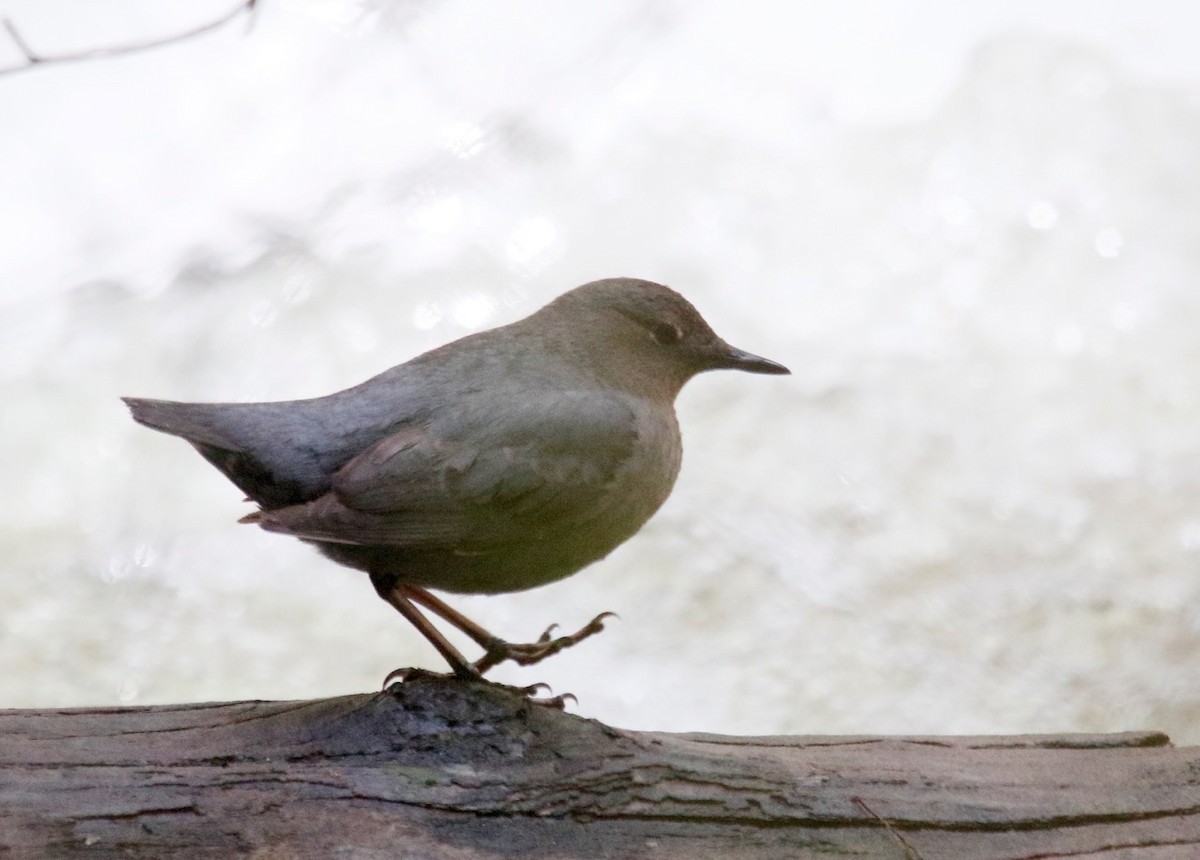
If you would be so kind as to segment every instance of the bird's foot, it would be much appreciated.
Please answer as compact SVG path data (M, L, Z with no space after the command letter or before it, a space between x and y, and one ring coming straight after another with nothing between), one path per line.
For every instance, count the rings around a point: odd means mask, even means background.
M612 612L603 612L582 628L574 633L566 636L552 637L552 633L558 625L552 624L534 643L512 643L496 638L490 641L486 646L486 653L471 666L474 670L482 674L505 660L511 660L523 666L535 664L604 630L604 620L610 617L618 617Z
M484 680L477 673L473 675L464 675L457 672L444 673L413 667L401 667L391 671L386 675L381 688L385 690L394 682L402 683L413 680L426 679L447 679L458 678L462 680Z
M540 697L539 693L544 690L549 693L551 689L548 684L541 682L522 687L489 681L479 676L465 677L457 673L441 673L413 667L406 667L393 670L384 678L383 689L387 689L392 682L402 683L419 679L458 680L476 681L517 694L530 701L531 703L563 710L567 700L578 701L572 693Z

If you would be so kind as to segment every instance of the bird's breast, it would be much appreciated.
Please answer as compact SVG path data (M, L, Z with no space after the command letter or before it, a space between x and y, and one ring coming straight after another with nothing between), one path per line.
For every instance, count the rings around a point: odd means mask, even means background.
M665 502L673 488L680 469L682 448L678 424L673 410L638 401L634 405L636 439L629 456L614 473L603 504L599 506L595 518L584 528L595 533L598 554L596 558L602 557L635 534Z

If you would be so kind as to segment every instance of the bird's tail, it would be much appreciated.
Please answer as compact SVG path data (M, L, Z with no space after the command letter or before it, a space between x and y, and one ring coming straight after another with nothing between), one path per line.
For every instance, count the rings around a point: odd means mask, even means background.
M233 451L238 450L240 446L219 424L219 404L189 403L142 398L122 397L129 408L135 421L156 430L183 438L193 443L215 446Z

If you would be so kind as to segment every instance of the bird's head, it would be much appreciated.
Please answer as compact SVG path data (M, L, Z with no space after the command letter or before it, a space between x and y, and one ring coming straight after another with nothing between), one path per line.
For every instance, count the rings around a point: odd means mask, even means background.
M564 294L534 315L552 318L554 327L563 334L558 345L573 358L625 387L657 391L672 398L689 378L703 371L718 369L731 369L764 374L789 374L783 365L732 346L717 335L690 302L670 288L653 282L630 278L612 278L588 283Z

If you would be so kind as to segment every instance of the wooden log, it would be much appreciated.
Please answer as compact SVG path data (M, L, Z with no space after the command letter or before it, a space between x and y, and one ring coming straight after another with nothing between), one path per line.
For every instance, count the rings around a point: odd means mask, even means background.
M842 856L944 860L1052 857L1155 860L1200 857L1200 748L1174 748L1162 733L992 737L746 737L625 731L532 703L500 687L421 678L377 694L308 701L0 712L0 846L0 857L267 858L688 858L794 858Z

